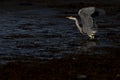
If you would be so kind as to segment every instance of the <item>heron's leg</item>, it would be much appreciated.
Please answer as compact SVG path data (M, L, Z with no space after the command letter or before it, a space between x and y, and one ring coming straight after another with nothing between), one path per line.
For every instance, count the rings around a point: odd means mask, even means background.
M92 35L92 39L94 39L94 35Z

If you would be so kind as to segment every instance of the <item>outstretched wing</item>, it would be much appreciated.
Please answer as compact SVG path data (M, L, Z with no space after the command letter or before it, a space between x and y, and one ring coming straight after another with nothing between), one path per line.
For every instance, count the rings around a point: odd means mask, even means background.
M78 14L80 17L82 22L83 28L83 32L86 33L92 34L93 30L92 29L94 26L94 22L92 17L91 16L95 11L95 7L86 7L88 8L83 8L79 10ZM95 23L95 25L96 25L96 24Z
M86 7L88 8L83 8L79 10L78 14L80 15L83 14L92 15L95 11L95 7Z

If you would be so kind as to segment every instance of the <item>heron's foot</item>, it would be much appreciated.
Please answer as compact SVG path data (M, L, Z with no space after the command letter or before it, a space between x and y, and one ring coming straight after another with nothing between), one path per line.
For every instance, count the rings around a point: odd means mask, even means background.
M90 39L93 40L94 39L94 35L89 35Z

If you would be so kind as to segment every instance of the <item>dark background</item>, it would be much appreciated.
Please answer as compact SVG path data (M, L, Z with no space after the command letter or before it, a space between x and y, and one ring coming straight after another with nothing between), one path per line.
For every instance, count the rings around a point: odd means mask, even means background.
M120 0L0 0L0 80L120 80ZM89 40L87 35L80 34L73 21L66 19L66 16L75 16L79 17L78 14L78 10L84 7L88 7L89 6L94 6L103 10L105 10L106 14L101 16L97 18L98 30L99 30L95 37L95 40Z

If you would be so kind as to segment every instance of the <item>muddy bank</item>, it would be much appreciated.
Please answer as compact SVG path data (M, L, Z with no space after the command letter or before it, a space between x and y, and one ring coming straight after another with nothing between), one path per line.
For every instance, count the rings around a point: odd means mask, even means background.
M26 62L11 62L0 66L0 79L3 80L119 80L120 78L120 60L118 56L118 54L111 54L107 55L74 55L66 56L65 58L61 59L54 59L47 61L34 60Z

